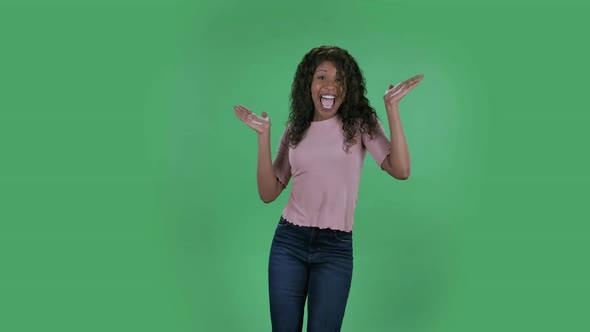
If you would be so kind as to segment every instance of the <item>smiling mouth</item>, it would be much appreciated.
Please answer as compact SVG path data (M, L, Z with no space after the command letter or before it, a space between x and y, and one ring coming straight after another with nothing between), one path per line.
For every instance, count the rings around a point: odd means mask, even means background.
M336 97L335 95L321 95L320 98L321 103L323 107L327 109L331 109L334 106Z

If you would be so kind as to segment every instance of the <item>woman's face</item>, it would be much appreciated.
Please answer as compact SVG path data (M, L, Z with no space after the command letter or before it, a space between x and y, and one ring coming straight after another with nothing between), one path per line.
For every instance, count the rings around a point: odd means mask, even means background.
M317 67L312 80L311 89L312 100L313 100L315 110L314 115L314 121L326 120L335 116L344 99L345 95L344 87L340 77L337 74L337 69L331 61L325 61Z

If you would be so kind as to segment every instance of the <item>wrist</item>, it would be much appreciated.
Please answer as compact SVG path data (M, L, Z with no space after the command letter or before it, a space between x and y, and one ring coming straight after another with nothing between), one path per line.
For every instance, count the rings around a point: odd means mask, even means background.
M258 135L258 140L261 141L266 141L270 140L270 130L266 130L268 131L265 131L257 133Z
M395 113L399 112L399 106L397 105L387 105L386 108L387 113Z

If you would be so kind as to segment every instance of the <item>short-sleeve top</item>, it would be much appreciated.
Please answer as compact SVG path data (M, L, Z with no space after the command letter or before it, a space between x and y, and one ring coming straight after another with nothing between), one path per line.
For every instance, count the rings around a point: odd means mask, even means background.
M349 232L353 230L354 218L361 172L367 150L379 167L390 153L390 141L386 134L380 120L371 138L368 134L357 134L356 144L349 147L348 152L344 148L344 134L342 128L342 121L339 116L335 116L330 119L312 122L305 135L295 148L290 147L287 142L287 127L282 135L273 164L273 172L285 188L292 179L292 187L288 201L283 210L283 218L296 225L338 230Z

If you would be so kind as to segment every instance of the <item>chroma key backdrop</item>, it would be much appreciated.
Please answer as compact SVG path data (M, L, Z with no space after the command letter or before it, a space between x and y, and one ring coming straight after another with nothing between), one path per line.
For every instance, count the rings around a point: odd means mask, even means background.
M342 331L386 332L589 331L590 229L589 93L588 4L583 1L397 1L79 0L1 0L0 5L0 332L106 332L271 331L266 270L271 240L291 187L269 205L259 199L256 187L257 134L235 118L233 105L244 105L257 113L267 112L271 120L271 145L273 157L287 120L292 79L298 62L313 46L336 45L346 49L358 60L366 78L367 96L382 121L387 119L382 96L388 86L422 73L424 80L401 101L400 112L411 155L412 175L404 182L385 175L368 154L362 172L354 230L354 275Z

